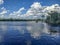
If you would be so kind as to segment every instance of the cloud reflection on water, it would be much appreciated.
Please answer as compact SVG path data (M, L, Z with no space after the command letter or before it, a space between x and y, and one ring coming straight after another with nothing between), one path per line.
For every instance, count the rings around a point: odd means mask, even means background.
M25 29L26 30L30 33L33 38L41 37L39 36L42 35L42 33L44 33L48 32L46 25L47 24L45 24L41 22L36 23L34 22L24 22L26 23L18 22L5 22L4 24L4 22L0 25L0 29L4 31L5 33L5 31L10 29L13 30L19 30L20 32L20 33L24 34L25 33Z
M1 31L0 36L1 37L3 37L7 30L19 30L20 33L24 35L26 33L30 33L32 38L39 39L40 37L41 36L45 34L49 34L49 33L48 29L49 31L47 24L42 22L40 22L36 23L32 21L33 22L0 22L0 33ZM55 36L54 34L53 36ZM58 35L58 34L57 33L57 35ZM1 39L2 38L0 38L0 39ZM0 42L1 42L1 41L0 40Z

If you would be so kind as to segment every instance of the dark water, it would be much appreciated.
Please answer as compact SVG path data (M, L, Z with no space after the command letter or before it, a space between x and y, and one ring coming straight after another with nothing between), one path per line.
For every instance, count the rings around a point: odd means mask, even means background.
M43 22L38 22L38 23L31 21L33 22L0 22L0 45L60 45L60 32L59 29L60 31L60 26L51 26Z

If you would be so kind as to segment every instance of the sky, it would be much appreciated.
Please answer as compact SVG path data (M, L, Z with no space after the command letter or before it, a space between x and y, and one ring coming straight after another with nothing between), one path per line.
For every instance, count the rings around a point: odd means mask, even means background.
M41 15L44 15L45 15L45 14L47 10L51 10L55 8L58 8L60 9L60 0L0 0L0 17L2 17L9 18L7 17L12 18L10 17L16 18L35 18L39 17L39 19ZM50 6L50 7L49 8L49 6ZM58 7L55 7L56 6ZM43 8L43 9L42 10L42 8ZM57 10L58 10L59 9L57 9ZM47 15L47 14L46 13L46 15ZM34 16L35 17L33 17L33 16ZM42 14L42 13L43 13L43 14Z

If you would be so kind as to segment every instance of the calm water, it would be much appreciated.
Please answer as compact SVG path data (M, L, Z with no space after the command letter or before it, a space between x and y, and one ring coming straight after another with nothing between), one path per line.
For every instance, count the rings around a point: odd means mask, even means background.
M0 22L0 45L60 45L60 33L59 29L60 31L60 26L51 26L43 22L39 22L37 23L33 21L31 22L23 22L19 21L21 22ZM51 30L52 30L52 31L51 32Z

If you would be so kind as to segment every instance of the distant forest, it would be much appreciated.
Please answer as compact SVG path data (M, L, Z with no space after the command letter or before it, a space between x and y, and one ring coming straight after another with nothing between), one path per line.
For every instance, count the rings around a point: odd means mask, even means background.
M0 18L0 21L36 21L36 22L40 21L44 21L50 24L60 24L60 13L59 13L55 11L50 11L52 12L48 13L48 15L46 19L45 20L43 19L16 19L10 18L8 19Z

